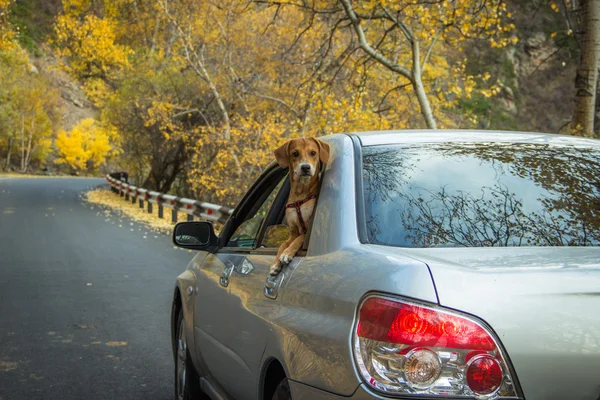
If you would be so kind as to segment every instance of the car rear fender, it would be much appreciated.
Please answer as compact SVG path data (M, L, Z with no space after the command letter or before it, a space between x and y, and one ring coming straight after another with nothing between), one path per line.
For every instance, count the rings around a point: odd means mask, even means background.
M368 246L360 245L323 256L306 257L290 271L291 275L280 294L281 299L265 318L270 324L263 361L274 358L280 361L290 379L330 392L345 396L352 395L361 381L355 370L352 349L352 334L358 304L368 292L388 293L437 304L437 297L427 265L410 258L393 256L382 251L371 251Z

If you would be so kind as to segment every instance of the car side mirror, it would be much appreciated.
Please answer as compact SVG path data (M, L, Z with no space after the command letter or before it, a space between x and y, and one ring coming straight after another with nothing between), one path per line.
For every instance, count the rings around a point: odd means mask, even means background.
M213 226L211 222L204 221L194 222L181 222L176 225L173 232L173 242L176 246L188 249L203 250L214 253L219 249L219 238L214 232Z

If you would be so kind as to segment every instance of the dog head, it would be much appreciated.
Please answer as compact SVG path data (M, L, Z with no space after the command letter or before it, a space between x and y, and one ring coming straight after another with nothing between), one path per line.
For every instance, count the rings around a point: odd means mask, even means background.
M278 163L282 167L289 167L291 173L301 180L310 180L318 172L319 166L319 161L325 163L329 160L330 150L329 144L314 138L300 138L290 140L273 152Z

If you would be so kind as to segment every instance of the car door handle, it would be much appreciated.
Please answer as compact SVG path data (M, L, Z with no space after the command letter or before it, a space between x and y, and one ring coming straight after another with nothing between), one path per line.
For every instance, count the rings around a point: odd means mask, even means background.
M220 278L220 283L223 287L227 287L229 282L229 277L222 275Z
M223 271L220 277L220 283L223 287L227 287L228 286L231 274L234 268L234 264L229 264L231 265L226 266Z
M278 294L279 289L283 280L284 280L285 276L283 272L281 272L276 276L268 276L265 283L264 288L264 295L268 298L272 299L276 299Z

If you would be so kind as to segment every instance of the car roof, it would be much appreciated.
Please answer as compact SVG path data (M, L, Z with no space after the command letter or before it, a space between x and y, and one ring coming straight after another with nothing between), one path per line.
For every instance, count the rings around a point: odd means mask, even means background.
M600 147L600 140L579 137L544 133L478 130L393 130L387 131L355 132L348 134L358 137L363 147L391 144L404 144L408 145L430 143L471 143L494 142L522 143L579 146L592 147Z

